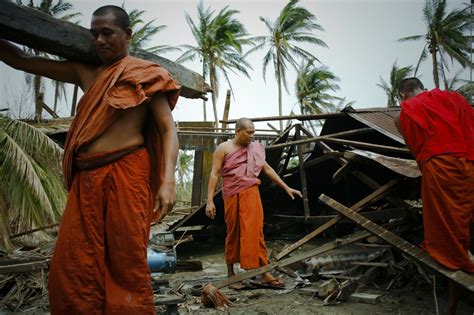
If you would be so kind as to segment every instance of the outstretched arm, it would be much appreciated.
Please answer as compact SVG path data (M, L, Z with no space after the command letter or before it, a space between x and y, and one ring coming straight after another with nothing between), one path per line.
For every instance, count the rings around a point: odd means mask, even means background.
M167 99L163 93L158 93L153 96L150 103L150 107L162 141L163 171L163 180L157 194L155 204L154 211L160 211L160 218L164 217L167 213L171 211L174 205L176 197L175 186L175 180L174 175L179 147L178 142L178 138L170 107Z
M298 196L301 198L303 197L301 192L290 187L284 182L274 170L266 161L263 167L263 172L275 183L284 190L289 195L292 200L296 197L294 196Z
M78 62L64 61L59 61L28 54L16 46L5 40L0 39L0 61L2 61L8 65L16 69L38 75L47 77L54 80L75 84L82 87L80 76L80 68L84 66Z
M218 182L219 176L223 163L225 155L224 149L223 149L222 145L219 145L213 155L213 160L212 167L209 180L208 191L206 210L205 209L206 214L209 218L214 219L216 214L216 208L213 200L216 187Z

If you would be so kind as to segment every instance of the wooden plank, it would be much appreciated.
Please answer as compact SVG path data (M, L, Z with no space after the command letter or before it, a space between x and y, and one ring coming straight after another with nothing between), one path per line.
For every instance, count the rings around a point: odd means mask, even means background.
M383 151L401 153L410 153L410 151L405 147L397 147L382 145L375 144L362 142L350 140L334 138L328 138L324 141L335 143L365 148L378 151Z
M301 239L296 242L285 248L279 253L275 257L278 261L296 249L300 247L338 222L341 218L343 217L339 215L320 226L310 233ZM376 198L381 198L385 195L391 192L393 188L399 181L399 179L394 179L389 182L364 198L355 204L350 208L357 212L361 210L370 202Z
M345 113L339 112L337 113L316 114L314 115L288 115L276 116L260 117L248 118L254 122L279 121L282 120L297 120L301 121L312 120L326 119L326 118L346 116L348 115ZM238 119L232 119L227 121L227 124L235 124L237 120ZM220 121L221 123L224 121Z
M299 261L310 258L317 255L339 247L345 245L358 241L370 236L370 233L365 231L359 231L359 232L352 234L341 239L337 239L312 250L307 251L303 253L289 257L280 261L273 262L265 266L255 269L250 270L222 280L211 283L214 287L219 288L225 287L243 280L248 279L272 270L273 269L279 267L284 267Z
M329 206L341 214L355 222L358 225L399 249L414 259L431 268L473 292L474 292L474 276L459 270L457 271L452 271L442 266L430 257L429 254L424 251L420 248L406 241L400 237L380 226L365 218L359 214L327 196L323 194L319 197L320 201Z
M307 184L306 175L306 171L304 166L304 162L303 149L301 144L297 146L298 158L299 164L299 168L301 185L303 198L303 203L305 220L307 223L307 219L310 215L310 209L309 204ZM297 140L300 140L301 136L300 125L298 124L295 131L296 132L295 136Z
M87 29L75 24L57 19L38 11L28 7L20 6L8 1L0 1L0 37L41 51L60 56L64 58L94 64L100 64L100 60L94 47L92 34ZM195 98L205 98L205 94L210 91L210 87L205 83L201 75L167 59L144 51L131 52L132 55L155 62L161 65L165 68L172 74L173 78L183 86L181 93L182 97Z
M362 134L373 131L373 129L369 128L362 128L358 129L346 131L330 134L322 136L314 137L307 139L293 141L284 143L271 145L265 148L268 150L272 150L288 146L298 145L303 144L317 142L323 140L324 140L335 137L341 137L355 135Z

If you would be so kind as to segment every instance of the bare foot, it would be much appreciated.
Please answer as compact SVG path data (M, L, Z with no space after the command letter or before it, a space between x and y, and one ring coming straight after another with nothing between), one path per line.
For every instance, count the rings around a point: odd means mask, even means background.
M261 283L273 286L281 287L285 286L285 282L280 279L274 277L271 273L267 272L267 273L262 274L262 278Z

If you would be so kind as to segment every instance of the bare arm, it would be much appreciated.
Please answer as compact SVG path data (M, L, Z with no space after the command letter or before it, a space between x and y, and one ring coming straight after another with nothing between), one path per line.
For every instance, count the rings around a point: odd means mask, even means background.
M176 198L174 174L179 147L178 142L178 137L168 101L163 93L154 94L150 102L150 107L162 141L163 171L163 181L157 193L154 211L160 211L160 218L165 216L173 208Z
M279 176L270 165L266 162L265 163L262 170L271 180L284 190L289 195L291 199L295 199L295 195L300 197L301 198L303 197L300 191L290 188Z
M208 191L206 210L206 214L209 218L214 219L216 214L216 208L213 200L215 191L223 163L225 155L224 149L222 145L219 145L213 155L213 160L212 167L209 180Z
M16 46L5 40L0 39L0 61L2 61L13 68L34 74L47 77L54 80L75 84L82 87L80 76L80 72L83 65L79 63L68 61L59 61L28 54Z

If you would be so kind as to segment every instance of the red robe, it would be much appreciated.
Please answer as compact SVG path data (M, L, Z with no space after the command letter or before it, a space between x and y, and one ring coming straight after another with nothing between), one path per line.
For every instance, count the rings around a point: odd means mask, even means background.
M138 149L114 162L91 170L81 170L74 166L110 157L114 152L76 157L81 146L91 143L113 124L121 110L146 103L157 92L164 91L167 95L170 106L174 107L179 94L179 87L171 78L168 72L157 65L137 58L125 57L108 68L101 74L80 101L77 114L71 126L66 143L63 165L65 177L69 191L68 199L61 223L57 242L50 268L48 285L51 314L154 314L155 310L146 253L154 197L160 181L160 163L161 142L153 121L148 121L145 133L147 148Z
M263 147L260 143L254 142L245 147L241 147L226 155L222 169L221 174L223 178L223 190L225 213L225 220L227 228L226 244L225 248L226 264L240 263L240 267L244 269L253 269L268 264L267 252L263 232L263 211L258 186L261 181L257 178L265 162L265 152Z
M424 230L425 240L422 246L436 261L448 268L454 270L460 269L470 273L474 272L474 265L467 254L470 243L470 226L474 221L474 111L464 98L457 93L437 90L429 91L401 103L400 125L405 139L412 152L415 156L422 173L422 193Z

